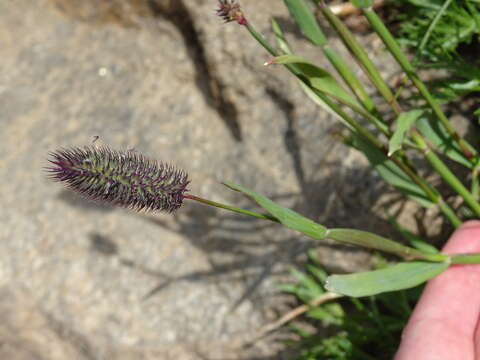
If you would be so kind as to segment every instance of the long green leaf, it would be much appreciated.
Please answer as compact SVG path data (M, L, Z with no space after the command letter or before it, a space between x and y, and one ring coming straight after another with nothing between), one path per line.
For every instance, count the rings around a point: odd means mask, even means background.
M429 116L423 116L417 120L416 127L421 134L433 144L435 148L451 159L469 168L472 168L472 164L464 154L440 122L435 119L433 119Z
M278 45L281 51L285 54L292 54L292 52L284 35L284 33L281 28L277 21L274 19L272 19L272 31L274 32L277 42Z
M371 296L385 292L396 291L411 288L417 286L441 273L448 268L448 263L436 263L417 261L412 262L403 262L383 269L344 275L333 275L328 277L326 281L325 288L330 291L341 294L353 297Z
M360 103L340 85L338 81L327 71L313 64L312 64L302 57L293 55L284 55L273 58L268 64L295 64L309 83L311 87L316 89L321 92L341 100L347 104L357 107L361 107Z
M352 3L356 6L362 8L369 7L373 5L373 0L351 0Z
M341 242L372 249L378 250L399 256L406 260L416 259L442 262L447 258L443 255L437 255L433 256L403 245L397 242L370 232L354 229L330 228L327 232L327 238L329 238Z
M405 136L408 131L413 125L418 118L422 115L424 111L420 109L416 109L406 112L402 112L398 117L396 121L397 127L394 133L389 142L389 148L388 155L390 156L398 150L400 150L405 139Z
M263 208L276 218L285 226L291 229L298 231L316 239L324 239L327 231L325 227L305 217L290 209L282 207L266 197L244 187L230 183L224 182L224 185L236 191L242 192L256 202Z
M341 122L349 129L352 131L354 131L353 127L351 125L329 106L315 93L315 91L302 81L298 80L300 86L307 96L316 104L335 118Z
M439 1L431 0L409 0L409 2L419 7L423 7L432 9L437 10L441 8L441 4Z
M327 41L325 36L320 28L314 15L304 0L284 0L284 2L288 8L288 9L303 33L312 43L316 45L321 46L325 45Z
M418 52L422 52L422 51L425 47L436 25L447 9L450 5L452 1L453 0L446 0L439 11L438 11L433 20L430 24L421 41L418 47Z
M419 186L412 182L410 178L395 164L383 153L369 143L365 141L359 136L355 134L352 134L353 142L353 146L365 154L371 164L385 181L399 190L399 191L415 200L423 206L429 207L433 204L428 196Z

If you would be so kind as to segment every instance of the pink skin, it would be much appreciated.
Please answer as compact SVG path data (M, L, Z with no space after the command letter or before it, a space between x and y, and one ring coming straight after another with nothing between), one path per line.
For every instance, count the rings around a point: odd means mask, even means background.
M454 265L428 283L402 335L402 341L394 360L469 360L480 359L480 331L479 327L480 307L480 265ZM443 249L444 253L480 253L480 221L469 221L456 231Z

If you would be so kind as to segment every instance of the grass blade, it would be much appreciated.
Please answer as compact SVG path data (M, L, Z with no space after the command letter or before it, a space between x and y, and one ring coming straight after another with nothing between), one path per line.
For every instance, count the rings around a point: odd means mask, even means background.
M385 292L395 291L414 287L438 275L448 268L448 263L436 263L417 261L412 262L402 262L383 269L344 275L333 275L328 277L326 282L325 287L329 291L353 297L371 296Z
M312 64L302 57L293 55L283 55L274 58L266 64L294 64L301 72L303 76L305 76L311 86L312 87L336 99L339 99L348 104L358 108L361 106L357 100L341 86L335 78L327 71L313 64Z
M290 209L282 207L266 197L244 187L230 183L224 182L224 185L233 190L241 192L249 197L260 205L264 209L268 211L272 215L279 220L282 224L288 228L298 231L315 239L324 239L327 229L323 226L305 217Z
M284 4L285 3L290 13L293 17L304 35L309 40L315 45L322 46L326 44L327 42L326 38L319 26L315 17L313 13L305 2L304 0L284 0Z
M402 112L398 117L396 123L397 127L394 133L389 142L388 156L390 156L398 150L402 148L403 143L405 139L405 136L408 131L414 124L418 118L422 115L424 111L419 109L415 109L407 112Z

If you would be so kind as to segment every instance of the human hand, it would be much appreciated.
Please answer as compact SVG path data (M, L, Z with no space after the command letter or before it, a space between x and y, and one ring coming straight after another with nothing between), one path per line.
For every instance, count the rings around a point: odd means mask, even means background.
M400 346L394 360L471 360L480 359L480 265L474 265L453 265L440 275L429 281L404 330ZM456 231L449 240L442 251L446 253L463 253L480 252L480 221L469 221Z

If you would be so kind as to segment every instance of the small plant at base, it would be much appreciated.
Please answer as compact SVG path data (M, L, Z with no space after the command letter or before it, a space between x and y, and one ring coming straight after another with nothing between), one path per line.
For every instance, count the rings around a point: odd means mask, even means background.
M418 69L431 68L435 70L435 79L428 84L437 100L441 102L449 102L480 90L480 72L478 59L476 55L478 46L478 37L480 33L480 3L473 1L433 1L397 0L392 3L401 7L394 20L399 21L400 28L398 41L403 45L407 46L416 54L414 64Z
M289 323L300 315L305 315L299 323L307 323L318 329L320 323L322 331L308 330L299 326L290 325L290 329L298 336L298 340L287 343L299 349L297 360L330 359L344 360L349 359L381 360L391 359L398 348L401 337L401 332L410 315L411 309L420 295L421 287L402 291L395 293L386 293L360 299L343 297L339 298L329 297L327 301L322 301L332 294L326 291L323 284L328 275L322 268L313 248L308 253L309 260L305 267L305 271L292 270L292 275L296 280L291 283L281 284L279 288L296 296L304 304L290 311L297 316L289 318ZM380 259L379 266L386 266L384 259Z
M272 31L275 35L276 47L256 30L250 21L245 28L272 57L265 65L283 64L297 80L305 94L322 108L341 121L347 127L341 138L344 143L363 153L382 178L399 192L427 208L437 208L454 227L459 227L467 218L478 218L480 214L480 154L476 146L472 146L455 128L442 109L437 97L428 88L417 72L415 65L402 50L373 7L374 0L350 0L360 10L412 85L414 95L408 98L401 93L395 95L368 53L348 28L332 11L325 0L311 0L317 11L313 12L306 0L283 0L293 18L306 39L323 53L337 74L295 54L278 21L272 20ZM368 296L411 288L436 276L455 263L480 263L480 254L442 254L421 242L412 242L412 246L422 253L409 257L407 248L394 250L393 243L384 242L374 235L346 229L329 229L324 232L311 230L314 225L292 213L276 209L274 214L286 226L318 239L328 238L396 254L406 260L377 270L343 275L332 275L323 280L325 290L353 297ZM381 110L373 99L354 69L335 50L322 28L327 23L336 33L387 106ZM451 195L429 179L414 158L421 159L454 191L461 205L452 201ZM245 192L259 204L270 211L274 205L251 191ZM472 81L472 71L464 72L470 90L478 88L478 82ZM462 165L467 176L460 172L452 170L447 158ZM323 353L329 358L344 359L353 357L348 357ZM318 354L306 353L304 359L316 359ZM322 15L325 21L317 23L316 15ZM306 344L307 350L312 349L319 343ZM472 18L471 24L478 25L478 16ZM422 256L428 253L434 257L428 259ZM344 338L337 338L336 344L343 342ZM452 1L448 0L444 2L444 8ZM355 332L361 336L363 328ZM442 1L431 1L439 6ZM336 74L342 79L343 83L336 79ZM363 357L352 355L356 360Z

